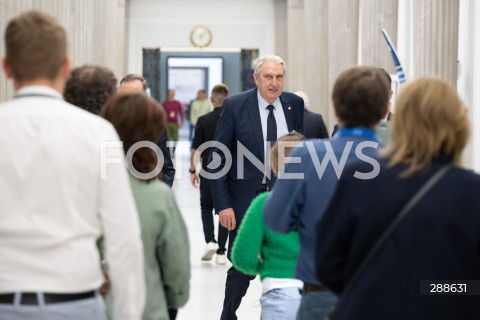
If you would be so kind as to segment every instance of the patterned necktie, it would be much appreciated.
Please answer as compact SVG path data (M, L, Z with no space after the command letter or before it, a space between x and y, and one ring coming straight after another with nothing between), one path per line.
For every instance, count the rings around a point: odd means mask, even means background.
M271 142L271 143L270 147L277 139L277 129L275 117L273 111L276 108L272 105L268 105L267 108L269 112L267 120L267 138L266 140ZM271 190L276 179L276 178L271 171L271 179L266 178L266 184L269 190ZM268 159L271 158L266 156L265 159ZM268 149L267 152L270 152L270 149Z

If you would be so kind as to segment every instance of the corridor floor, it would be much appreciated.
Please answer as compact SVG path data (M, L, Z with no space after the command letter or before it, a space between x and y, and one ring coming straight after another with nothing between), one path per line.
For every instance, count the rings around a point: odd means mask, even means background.
M191 252L191 267L190 298L187 304L179 310L177 320L216 320L220 318L224 295L224 289L227 269L231 266L230 262L223 266L215 264L215 255L211 262L202 262L201 257L205 248L200 211L199 199L199 190L191 185L190 176L188 172L190 151L189 142L185 141L179 141L175 153L175 159L176 175L173 189L179 206L188 228ZM250 287L237 313L239 320L252 320L259 319L261 311L259 300L261 295L262 285L258 277L251 282ZM216 230L218 225L216 218Z

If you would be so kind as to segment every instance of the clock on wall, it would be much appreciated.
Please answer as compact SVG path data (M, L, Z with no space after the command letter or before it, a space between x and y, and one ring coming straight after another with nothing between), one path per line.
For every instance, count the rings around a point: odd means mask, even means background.
M212 34L209 28L203 25L196 25L192 30L190 34L190 39L193 45L200 48L206 47L211 43L212 39Z

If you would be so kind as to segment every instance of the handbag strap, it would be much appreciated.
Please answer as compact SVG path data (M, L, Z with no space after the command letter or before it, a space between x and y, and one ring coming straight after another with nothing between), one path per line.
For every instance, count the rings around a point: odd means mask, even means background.
M452 167L449 165L447 165L438 170L414 195L407 203L383 233L372 248L369 253L358 268L348 284L346 289L343 291L342 296L350 289L362 271L380 248L384 244L386 240L403 219L410 213L412 208L425 196L448 171Z

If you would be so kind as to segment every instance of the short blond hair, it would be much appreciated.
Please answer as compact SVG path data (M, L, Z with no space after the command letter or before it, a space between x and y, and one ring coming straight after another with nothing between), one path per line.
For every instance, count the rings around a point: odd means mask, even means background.
M470 136L470 125L465 107L453 86L441 79L424 77L411 81L402 89L396 102L396 112L392 122L392 139L385 153L390 159L390 165L405 163L410 166L403 175L408 175L426 168L431 164L433 158L439 156L446 156L454 165L459 165L461 160L461 154Z
M8 24L5 32L6 62L12 71L13 78L19 81L25 81L45 78L51 80L55 79L58 75L67 58L67 38L65 30L55 18L45 13L38 11L28 11L12 19Z
M293 131L283 136L278 139L271 149L270 160L271 158L271 168L274 173L278 174L279 170L284 171L284 165L285 167L284 159L289 156L293 149L300 144L300 142L304 141L305 137L301 134L295 131ZM279 144L282 144L282 142L298 142L298 144L293 144L284 145L283 151L284 149L284 154L279 155Z

